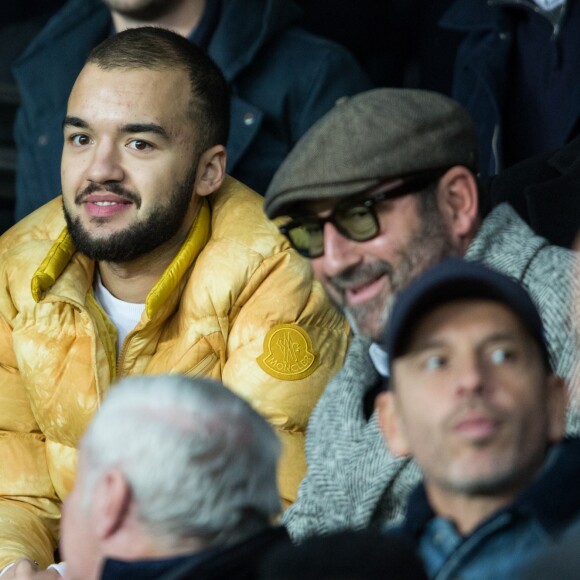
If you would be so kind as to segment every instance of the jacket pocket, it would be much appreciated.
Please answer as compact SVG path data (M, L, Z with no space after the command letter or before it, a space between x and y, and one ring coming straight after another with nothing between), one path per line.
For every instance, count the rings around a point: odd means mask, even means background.
M206 375L211 368L218 362L218 355L214 352L210 352L197 363L190 369L185 373L185 376L191 377L195 376Z

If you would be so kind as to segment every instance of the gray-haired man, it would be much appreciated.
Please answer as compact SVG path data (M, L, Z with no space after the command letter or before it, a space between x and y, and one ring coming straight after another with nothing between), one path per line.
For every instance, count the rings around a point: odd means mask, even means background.
M76 485L64 504L60 550L66 561L66 577L80 580L146 578L251 578L258 559L273 545L288 538L283 529L270 527L280 508L276 482L276 466L281 446L271 427L249 405L218 382L210 379L190 379L176 375L125 378L112 391L91 423L80 445L79 467Z
M384 447L373 411L374 397L389 366L384 352L376 343L383 333L393 297L423 270L447 256L456 255L484 263L521 281L537 304L547 331L549 351L557 374L568 378L576 354L568 309L569 279L573 266L573 252L551 246L532 232L510 207L503 203L488 214L474 174L477 170L477 137L467 113L456 103L436 93L412 90L379 89L363 93L338 104L303 137L278 171L266 195L265 209L269 217L287 216L281 228L299 252L310 259L315 276L322 282L331 298L343 309L357 332L343 370L329 383L310 420L307 444L308 473L301 486L298 501L285 513L284 521L294 538L345 528L385 523L402 515L407 494L419 477L417 468L406 459L395 459Z

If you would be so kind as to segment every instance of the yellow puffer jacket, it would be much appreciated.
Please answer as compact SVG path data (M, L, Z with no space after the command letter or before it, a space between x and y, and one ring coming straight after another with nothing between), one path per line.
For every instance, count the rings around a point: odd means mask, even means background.
M16 225L0 239L0 568L25 555L44 565L51 563L58 536L61 500L72 487L76 460L75 446L114 380L127 374L180 373L218 378L251 403L278 429L284 448L279 474L281 497L288 503L294 500L299 482L305 474L304 435L309 415L331 376L341 367L350 335L344 319L328 302L321 286L313 280L308 263L296 254L262 212L262 198L230 177L200 213L181 250L147 297L145 311L137 328L128 335L116 362L116 330L92 295L94 263L75 251L64 225L60 198L52 201Z

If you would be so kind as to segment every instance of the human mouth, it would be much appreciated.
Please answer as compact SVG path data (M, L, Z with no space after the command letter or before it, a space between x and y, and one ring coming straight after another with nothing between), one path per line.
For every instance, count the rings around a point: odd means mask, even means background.
M378 277L354 286L348 287L343 289L345 298L350 305L355 306L359 305L373 298L379 294L384 284L385 274Z
M365 302L375 299L382 294L386 284L388 283L390 288L393 275L393 269L391 265L383 261L377 261L370 264L358 265L345 270L329 279L329 285L332 290L329 294L334 294L340 298L340 303L344 306L349 305L353 307L364 305Z
M500 428L501 423L498 419L482 414L473 414L462 418L453 425L453 432L462 437L475 442L480 442L492 438Z
M118 195L110 194L100 195L94 194L86 197L82 202L83 205L88 215L92 217L109 217L124 212L133 205L131 201Z

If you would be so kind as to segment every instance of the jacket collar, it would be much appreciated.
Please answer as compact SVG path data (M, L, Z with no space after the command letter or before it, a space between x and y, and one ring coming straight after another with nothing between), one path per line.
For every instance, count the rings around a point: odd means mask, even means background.
M211 214L208 202L205 200L191 228L185 241L168 267L146 297L145 311L150 319L176 288L209 239L211 228ZM71 261L76 252L75 248L66 226L34 274L31 281L31 292L35 302L39 302L47 291L51 289Z
M65 227L40 265L34 274L31 281L31 290L33 298L36 303L40 301L45 291L52 287L63 271L69 263L76 252L74 245L66 227Z
M549 245L547 240L536 235L509 204L504 202L495 207L484 219L475 237L471 242L465 255L466 259L485 263L490 266L502 269L502 264L509 264L509 275L521 282L525 276L537 255L545 246Z
M481 30L498 29L504 28L507 19L502 10L495 6L490 6L487 0L456 0L443 15L438 24L444 28L465 32Z
M542 13L532 0L457 0L443 15L439 22L440 27L466 32L490 30L504 30L510 26L510 17L503 8L509 7L526 9ZM549 16L548 21L552 22Z
M48 21L46 25L32 41L17 62L24 62L31 56L37 53L59 54L62 49L62 44L53 42L55 38L61 38L67 46L72 42L78 41L79 23L81 23L83 38L82 44L89 47L88 51L106 37L110 29L111 23L111 14L101 0L70 0ZM83 63L86 55L81 53L79 57ZM90 27L82 24L86 22L90 22Z
M207 200L205 200L184 243L171 263L162 276L150 291L146 299L145 311L150 319L153 314L175 289L208 241L211 233L211 214Z
M266 553L277 545L287 545L291 542L285 528L281 526L267 528L246 539L234 544L214 549L209 556L200 561L192 563L186 563L167 573L156 577L160 580L182 580L188 578L205 579L230 578L252 578L257 577L257 570L259 563Z
M580 172L580 136L576 136L570 143L566 145L549 158L548 163L550 165L562 174L566 174L571 171L576 171Z
M159 559L128 561L112 559L106 559L101 578L103 580L151 580L156 579L176 568L178 568L185 564L190 564L193 568L198 563L209 557L209 552L201 552L193 554L164 559ZM209 551L213 554L213 550Z
M580 497L575 486L566 484L579 480L580 474L580 438L569 438L553 446L548 455L545 463L537 477L510 505L494 513L486 521L482 522L478 528L504 513L515 515L522 515L536 519L549 534L556 535L567 525L576 519L580 512ZM420 484L412 493L409 499L406 516L402 526L403 530L415 538L419 537L426 525L435 515L430 507L423 484Z
M256 60L256 55L270 40L299 19L301 11L291 0L222 0L222 10L219 22L209 45L208 52L222 71L227 81L231 82L241 71Z

